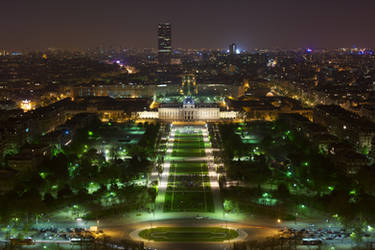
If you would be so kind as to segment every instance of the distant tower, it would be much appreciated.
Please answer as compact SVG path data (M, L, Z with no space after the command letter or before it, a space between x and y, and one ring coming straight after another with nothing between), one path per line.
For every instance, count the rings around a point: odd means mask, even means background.
M170 62L172 51L171 23L163 23L158 25L158 56L159 64L169 64Z
M229 54L233 54L232 55L237 53L237 45L234 43L233 43L229 45Z

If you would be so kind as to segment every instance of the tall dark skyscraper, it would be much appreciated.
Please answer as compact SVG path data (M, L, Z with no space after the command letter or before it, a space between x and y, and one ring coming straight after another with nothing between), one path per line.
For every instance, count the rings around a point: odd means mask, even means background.
M169 23L163 23L158 25L158 59L160 64L169 64L171 56L172 50L171 24Z
M234 43L233 43L229 45L229 53L232 54L232 55L237 53L237 45Z

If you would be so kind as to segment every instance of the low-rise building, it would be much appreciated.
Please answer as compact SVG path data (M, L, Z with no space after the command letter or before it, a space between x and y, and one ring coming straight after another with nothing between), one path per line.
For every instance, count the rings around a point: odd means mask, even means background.
M314 122L315 122L323 126L327 127L328 131L343 140L346 140L352 143L357 149L362 151L367 152L371 151L372 141L375 135L375 124L368 120L363 118L356 114L343 109L341 107L334 105L317 105L314 110Z

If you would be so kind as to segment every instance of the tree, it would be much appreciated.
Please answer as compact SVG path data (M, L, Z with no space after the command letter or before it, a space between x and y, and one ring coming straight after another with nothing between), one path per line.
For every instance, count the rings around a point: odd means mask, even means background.
M290 195L288 187L283 183L282 183L278 185L277 193L276 193L278 198L285 201L287 199L291 196Z
M71 189L68 185L65 185L62 190L61 188L58 192L58 197L59 199L64 198L62 199L70 198L73 194L72 190Z
M225 200L223 204L224 210L224 211L228 213L232 211L234 207L234 205L232 201L233 200Z

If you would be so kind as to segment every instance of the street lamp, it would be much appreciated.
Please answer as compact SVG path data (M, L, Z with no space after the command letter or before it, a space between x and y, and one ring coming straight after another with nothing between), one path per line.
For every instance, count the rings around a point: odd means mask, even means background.
M155 219L155 210L153 208L152 212L153 216L153 222Z
M152 212L153 217L151 221L150 222L150 226L152 230L152 224L155 218L155 212L153 208L150 212L151 214Z
M225 228L227 228L227 222L226 218L228 214L225 212L224 211L223 215L225 223Z

